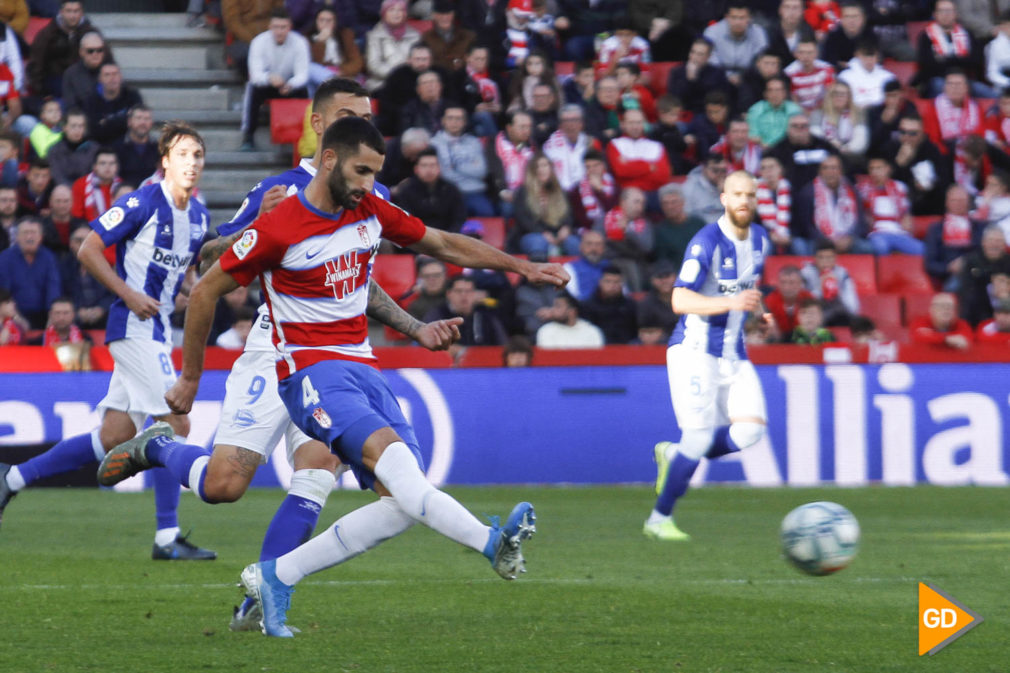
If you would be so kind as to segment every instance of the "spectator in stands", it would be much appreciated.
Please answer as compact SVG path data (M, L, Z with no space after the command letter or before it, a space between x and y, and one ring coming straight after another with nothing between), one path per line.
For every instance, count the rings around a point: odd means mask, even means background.
M504 67L506 52L503 38L507 29L506 16L507 3L493 0L463 0L456 7L460 25L474 32L477 36L476 43L488 46L490 51L490 71L499 73Z
M897 81L894 75L880 64L878 59L879 51L876 42L867 41L857 44L854 57L849 63L849 67L839 74L838 80L849 86L852 92L852 104L859 108L866 108L883 104L885 99L885 87L888 82Z
M544 84L555 88L557 100L561 100L561 94L557 79L545 53L535 50L524 60L510 80L507 95L507 110L530 110L533 105L533 90L535 86Z
M662 333L657 340L663 344L668 340L678 321L678 317L672 310L672 295L674 284L677 278L676 269L670 261L661 258L651 266L649 272L649 280L650 286L645 296L636 303L637 322L640 328L639 337L643 326L658 326Z
M6 63L0 63L0 112L2 112L2 119L0 119L0 128L5 131L13 129L17 131L22 135L28 135L34 126L36 120L30 116L22 116L23 109L21 96L17 87L14 75Z
M637 316L635 303L624 294L624 285L621 271L617 266L609 265L604 268L594 291L582 304L582 314L603 332L606 344L627 344L637 336Z
M840 18L840 7L835 0L808 0L804 14L805 22L812 27L818 40L823 39L829 31L833 29L838 23Z
M421 35L421 41L429 47L433 56L433 64L451 72L464 70L467 51L477 38L473 31L457 24L454 3L450 0L434 0L431 13L432 27Z
M791 98L808 113L820 108L825 99L829 88L835 80L835 68L829 63L817 58L817 42L813 39L799 41L794 51L795 60L783 69L783 73L790 79Z
M567 292L559 292L549 312L550 320L544 323L536 332L536 343L538 348L556 349L563 348L598 348L604 346L605 338L601 328L580 317L580 302Z
M72 186L74 204L72 212L73 216L81 218L90 222L102 215L113 204L113 195L115 191L122 182L118 174L118 160L114 151L107 147L101 147L95 154L91 172L77 179Z
M89 172L99 147L97 143L86 139L87 125L86 115L80 109L70 109L66 115L66 121L61 139L50 148L48 157L54 184L72 184L79 178Z
M463 323L459 325L460 339L455 345L460 346L483 346L504 344L507 338L505 330L497 316L485 305L476 303L476 287L473 279L462 274L449 279L445 302L428 313L424 318L426 322L457 317L463 317Z
M97 31L92 30L82 35L79 44L79 59L67 68L63 75L62 88L62 98L64 106L68 109L75 108L84 108L86 99L97 89L100 68L104 63L111 62L104 39Z
M631 21L627 15L620 15L615 18L613 33L602 42L597 53L597 75L602 76L613 75L619 62L628 62L640 65L650 63L652 59L650 51L649 42L637 34Z
M528 20L527 27L529 31L531 48L543 50L549 54L553 60L557 60L560 56L558 37L555 25L556 17L552 12L556 10L556 4L552 2L549 7L547 0L531 0L530 5L532 13Z
M1004 345L1010 345L1010 300L1002 299L995 304L993 318L980 323L975 333L975 342L984 343Z
M497 134L492 141L485 146L487 162L491 175L493 190L499 201L500 214L506 217L511 217L514 211L514 194L524 180L526 165L533 157L534 150L530 143L532 127L532 120L528 113L520 111L508 112L505 119L505 129Z
M581 237L578 258L563 265L571 278L566 290L579 301L584 301L590 297L596 289L604 268L610 265L605 258L605 240L602 233L596 230L590 229L583 232Z
M847 326L852 317L859 314L860 303L854 281L846 269L837 263L837 254L835 246L829 240L823 240L818 243L814 253L814 260L805 264L800 271L807 289L815 298L821 301L824 312L824 324L831 326Z
M732 89L722 68L711 63L713 45L708 39L699 37L693 41L685 63L670 70L667 85L667 92L683 101L687 108L698 115L703 112L707 94L712 91L722 91L728 94Z
M0 251L5 250L13 245L16 237L17 209L18 203L16 190L14 187L0 186Z
M21 345L27 332L30 327L26 319L18 313L16 301L9 290L0 287L0 346L12 346Z
M779 159L794 194L798 194L802 188L810 184L817 175L821 164L829 156L837 156L837 151L834 146L822 139L812 135L809 118L801 113L789 118L786 130L786 137L776 145L766 150L764 156L773 156Z
M965 256L980 244L983 228L982 224L969 218L971 198L961 185L953 184L946 189L946 209L942 218L928 227L924 242L924 265L927 272L938 286L949 292L957 292L961 273L965 263Z
M806 300L815 300L812 294L805 288L803 279L800 270L797 266L791 264L782 267L779 271L775 289L764 297L764 305L771 314L776 325L777 331L785 341L789 341L797 325L799 308L802 302Z
M667 156L673 175L684 175L694 166L685 156L688 148L685 141L684 132L686 125L679 121L682 107L678 98L665 93L657 102L658 120L652 127L648 134L649 138L662 144Z
M28 73L29 82L33 92L40 96L50 95L59 98L63 97L63 74L79 59L79 45L83 36L96 30L84 13L83 3L78 0L61 0L58 16L37 33L31 45Z
M386 185L396 185L413 175L414 166L421 151L428 149L431 145L431 135L424 129L407 129L400 137L390 139L387 143L386 157L378 177L379 182Z
M532 343L529 338L523 335L512 335L509 338L503 350L502 356L503 362L503 366L507 368L522 368L532 366L534 353Z
M654 235L655 243L653 252L657 260L670 261L675 271L679 270L689 243L693 236L707 223L703 219L687 212L682 188L679 184L671 183L659 188L658 193L663 217L654 227Z
M558 99L555 93L555 87L545 84L536 84L533 89L533 104L529 111L533 127L532 134L533 145L542 147L546 140L559 128Z
M33 329L40 329L45 326L48 310L54 300L60 295L61 281L55 254L42 246L42 225L36 217L29 216L18 221L15 244L0 253L0 287L11 292L17 304L18 309Z
M883 103L866 109L867 126L870 134L869 148L870 153L881 153L886 145L892 140L897 140L899 136L898 127L901 118L907 116L918 117L917 107L905 97L902 86L895 78L886 82L883 89Z
M976 135L970 135L954 140L953 161L953 168L954 180L963 187L974 197L980 196L992 172L992 165L987 153L988 148L982 136ZM983 205L978 202L977 206Z
M538 153L527 163L523 182L516 191L513 200L515 221L514 238L518 236L518 249L532 259L543 261L549 256L563 255L576 256L579 250L579 238L574 229L572 217L568 202L555 174L550 160L544 155Z
M818 345L835 342L835 337L824 325L824 313L820 302L814 298L800 300L797 315L797 325L793 330L789 339L789 343L807 345Z
M49 214L50 206L50 196L54 185L51 179L50 165L45 160L35 159L29 166L28 170L19 180L17 185L18 203L18 216L33 215L45 216Z
M234 350L243 350L245 344L257 316L256 310L248 306L240 306L234 312L231 327L216 337L215 345L219 347Z
M118 139L114 146L120 168L119 173L125 183L132 185L139 185L159 169L159 154L156 141L149 139L153 123L152 111L147 106L140 104L129 108L126 119L126 134Z
M10 28L19 35L23 34L28 25L29 19L29 9L25 0L8 0L0 4L0 21Z
M958 21L957 8L953 0L937 0L934 6L933 19L919 35L917 45L918 70L914 81L920 84L920 89L924 96L934 97L945 87L944 76L954 68L964 74L966 79L977 77L981 70L982 56L979 44ZM971 80L971 95L983 98L995 98L996 92L980 81Z
M799 105L788 99L788 80L784 77L780 76L771 78L767 81L763 100L756 103L747 111L747 120L751 136L761 143L762 147L767 149L772 147L778 143L786 136L789 120L803 112Z
M821 44L821 59L831 64L839 71L844 70L854 55L856 45L866 41L875 41L873 30L867 23L864 5L857 0L849 0L841 3L841 17L838 25L826 36Z
M980 135L984 134L983 113L980 106L969 94L968 79L962 71L952 70L947 73L943 79L943 90L925 109L923 119L924 131L933 143L950 151L957 140L968 135Z
M985 132L984 136L987 143L995 148L1006 152L1010 144L1010 87L1002 90L996 105L991 107L986 113L984 120Z
M254 38L268 30L272 20L273 12L285 8L285 0L221 0L221 14L225 30L233 37L233 41L226 48L226 57L242 76L246 76L250 48Z
M621 118L621 127L622 135L609 143L606 150L608 162L620 188L635 187L652 193L663 185L669 182L672 175L669 161L662 143L645 138L645 116L641 110L627 109Z
M87 223L77 220L78 224L72 230L69 241L69 251L62 255L60 267L63 295L71 298L76 308L76 320L83 328L104 329L109 309L116 296L82 266L77 258L77 253L81 245L91 230ZM64 186L60 186L56 190L70 190Z
M720 91L715 91L706 95L704 115L694 115L688 125L683 139L688 146L687 153L693 156L694 160L700 162L707 157L709 148L717 142L728 131L729 113L729 101L726 95Z
M627 12L627 0L558 0L559 9L555 23L555 28L563 34L563 55L565 59L574 61L591 60L595 55L594 40L599 34L611 32L614 28L614 18Z
M794 51L799 43L810 40L817 41L813 30L803 17L803 0L782 0L779 5L778 12L778 21L774 22L767 30L770 51L779 57L782 64L786 65L794 59Z
M38 158L46 159L50 148L62 138L62 128L63 114L59 100L48 98L42 104L38 122L34 124L29 134L31 152Z
M993 86L1001 91L1001 99L1006 93L1007 89L1010 85L1010 11L1005 11L1000 15L998 25L995 32L995 37L985 48L986 76Z
M407 63L412 45L417 44L421 35L407 23L407 5L405 0L384 0L381 5L381 20L368 32L365 53L367 61L368 78L366 85L370 91L374 91L384 84L385 80L394 69Z
M724 18L704 30L704 36L713 44L712 63L723 68L728 80L735 86L740 83L742 74L750 67L756 55L768 46L768 39L764 28L752 21L749 4L736 0L732 0L726 4L726 13Z
M662 2L651 0L629 0L628 7L629 16L635 31L648 39L651 55L654 61L675 61L681 59L682 45L690 36L683 24L683 2L673 0Z
M534 285L522 279L515 292L515 321L517 329L523 331L529 338L535 338L540 327L554 319L555 311L555 298L563 291L549 285Z
M782 59L775 53L765 50L756 57L754 66L744 73L741 84L737 87L736 108L744 113L756 103L762 100L768 80L777 76L783 76Z
M397 185L392 191L392 201L419 218L428 226L445 231L458 232L466 216L466 209L463 195L457 187L441 176L438 155L434 147L420 151L414 166L414 175Z
M873 34L884 56L900 61L915 61L915 47L910 44L908 31L906 26L908 22L918 20L925 7L916 0L874 0L874 2L864 4L869 24L873 30Z
M305 37L292 31L292 20L284 9L274 9L267 30L255 36L248 48L248 64L249 80L245 86L242 127L243 139L240 151L255 151L254 136L258 124L259 110L264 101L279 98L308 98L307 86L310 55L309 42Z
M913 236L908 191L906 185L891 178L892 167L884 156L871 156L868 161L868 176L859 179L857 187L864 215L867 221L868 238L876 255L885 255L894 252L915 255L922 255L924 251L924 243Z
M588 132L604 144L608 142L619 134L620 119L619 117L620 87L615 77L603 77L595 84L593 97L586 105L586 125Z
M423 128L433 135L440 129L442 117L448 103L443 97L442 79L434 70L429 70L418 75L415 87L415 96L407 102L400 112L399 122L396 133L401 133L409 128Z
M560 128L551 134L542 146L543 152L551 161L562 189L567 192L576 187L585 175L584 156L589 149L601 150L601 146L598 140L584 133L584 113L582 107L576 104L567 104L560 110Z
M759 174L762 151L761 144L749 138L749 127L745 119L737 118L730 121L726 135L721 138L709 149L709 153L721 155L727 160L729 172L743 170L755 175Z
M999 226L991 225L984 229L979 248L966 255L960 273L958 293L961 306L961 316L974 326L992 316L992 304L990 296L990 286L992 277L997 274L1010 274L1010 254L1007 253L1005 236Z
M645 216L646 196L642 190L634 187L627 187L622 190L619 205L607 213L604 222L604 232L608 253L612 263L620 269L628 287L633 292L644 290L644 266L647 260L652 257L655 243L653 226Z
M417 272L417 280L414 286L404 297L400 298L400 302L411 315L420 320L432 310L445 301L445 296L448 280L448 276L445 264L439 260L423 255L419 255L416 260Z
M709 154L703 162L689 173L683 188L686 209L689 214L700 218L707 222L714 222L719 219L725 210L720 199L723 183L727 174L727 162L720 154Z
M487 47L480 44L473 44L467 54L465 74L462 87L463 98L471 107L471 127L474 134L483 138L493 136L497 131L497 118L502 109L502 101L499 87L488 71L490 51Z
M864 165L864 156L869 140L869 133L863 110L854 106L850 86L839 81L830 86L828 95L820 108L810 115L811 132L814 136L827 141L838 151L852 170L861 170Z
M987 225L996 224L1002 228L1005 234L1010 234L1010 177L1004 171L996 171L989 174L986 178L984 189L978 193L972 217Z
M71 242L71 233L80 225L88 223L84 220L73 216L71 212L73 203L71 187L65 185L55 185L51 189L49 197L49 214L42 218L44 245L51 250L57 252L66 251ZM71 294L64 289L64 294Z
M317 11L314 23L314 30L309 37L310 53L310 62L308 68L308 97L313 97L318 86L325 80L335 76L354 79L363 71L364 61L354 38L354 32L352 28L338 24L336 10L324 6Z
M820 165L818 175L813 181L798 192L794 204L791 250L793 254L810 255L820 241L829 241L836 250L843 254L849 253L868 254L874 251L873 246L864 238L865 230L858 196L855 190L843 173L842 163L839 157L832 155L825 158Z
M489 306L509 333L521 330L522 326L516 316L516 294L508 275L501 270L463 268L462 273L474 281L476 289L476 302ZM465 221L460 231L462 235L478 239L485 239L486 231L483 221L477 219L470 219Z
M952 182L953 175L950 162L944 158L940 150L924 133L922 120L916 116L903 116L898 123L898 139L888 142L881 153L885 156L893 158L894 168L894 178L904 183L909 187L913 215L939 214L943 212L945 188Z
M594 97L595 71L592 61L583 61L575 63L573 75L562 83L563 98L566 103L577 104L585 108Z
M585 174L576 187L569 192L569 198L577 229L602 229L605 214L618 203L620 191L613 176L608 172L603 153L594 149L590 149L585 152L583 161L585 169Z
M139 93L131 87L124 85L120 67L114 63L104 63L99 68L99 85L84 98L82 106L88 118L88 125L91 139L101 144L113 143L123 137L127 131L127 120L129 109L143 104Z
M49 310L46 325L40 341L41 345L49 347L54 347L66 344L90 344L92 340L90 336L81 329L75 322L75 307L73 301L67 297L58 297L52 303Z
M790 182L783 175L784 171L780 160L774 156L766 156L761 158L757 194L757 214L761 223L765 228L777 252L782 255L789 251L791 241L791 228L792 194Z
M910 328L910 335L912 343L950 348L957 350L967 350L973 344L973 332L971 326L964 320L957 317L957 303L954 295L947 293L939 293L933 297L930 303L928 316L922 316L911 321Z
M19 148L21 144L19 136L14 131L0 131L0 186L7 186L12 187L16 186L18 180L19 164Z
M468 216L489 217L495 214L494 207L486 194L486 181L488 170L483 145L477 137L464 132L467 124L466 111L460 106L450 104L443 113L441 123L442 128L431 139L431 145L437 152L441 176L456 186L462 194Z

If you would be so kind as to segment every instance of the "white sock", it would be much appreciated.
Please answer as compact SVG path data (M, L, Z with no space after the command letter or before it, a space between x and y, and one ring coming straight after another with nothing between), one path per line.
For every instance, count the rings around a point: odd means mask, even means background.
M379 501L368 504L341 517L331 528L277 559L276 574L280 581L292 586L308 575L347 561L410 528L415 522L401 510L393 498L383 496Z
M200 486L205 474L207 466L209 462L210 456L201 456L192 463L189 473L188 478L189 487L196 496L207 503Z
M668 515L664 515L657 511L658 510L653 509L646 523L651 525L661 523L665 520L672 519L672 516Z
M24 478L17 466L12 466L8 472L5 479L7 485L12 491L17 492L23 489L26 485Z
M288 493L311 501L318 504L320 508L324 507L329 494L333 490L336 479L334 474L324 469L303 469L293 472Z
M174 527L170 528L160 529L156 531L155 544L159 546L166 546L174 542L179 533L181 532L179 527Z
M401 509L415 520L426 525L449 538L482 553L487 544L490 528L481 523L464 507L450 496L434 488L426 479L419 467L414 455L403 442L394 442L387 447L376 463L375 474L397 501Z
M91 433L91 438L92 448L96 459L100 462L104 459L106 452L100 438L100 428L96 428Z

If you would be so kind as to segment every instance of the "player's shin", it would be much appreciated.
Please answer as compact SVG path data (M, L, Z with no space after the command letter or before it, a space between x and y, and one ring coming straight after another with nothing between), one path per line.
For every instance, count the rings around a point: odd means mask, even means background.
M408 515L449 538L478 551L483 551L487 543L490 528L481 523L464 507L450 496L436 489L429 483L420 469L413 453L403 442L394 442L386 447L376 464L374 472Z
M308 540L314 531L320 513L335 483L335 476L327 470L319 469L302 469L294 472L288 493L276 512L267 530L261 550L260 561L264 561L274 559L294 549Z
M8 485L15 492L44 478L72 471L101 460L105 452L99 439L98 430L63 440L44 453L16 466L12 467L8 476Z
M706 454L707 458L712 459L750 447L759 441L764 434L765 430L764 424L752 422L734 422L730 425L721 427L716 430L715 436L712 446Z
M329 529L290 552L277 559L276 572L278 579L289 585L293 585L308 575L347 561L410 528L416 522L399 508L394 498L382 497L379 501L368 504L343 516Z
M180 485L175 476L168 469L155 469L150 472L154 487L156 511L157 530L154 543L159 546L165 546L174 542L180 531L178 524L177 510L180 497Z

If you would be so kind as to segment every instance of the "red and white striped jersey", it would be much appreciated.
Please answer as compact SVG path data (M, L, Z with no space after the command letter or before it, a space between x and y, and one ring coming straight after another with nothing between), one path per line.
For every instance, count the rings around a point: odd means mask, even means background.
M277 366L279 380L322 360L335 359L352 360L374 365L375 361L368 338L367 322L368 284L374 257L382 237L402 246L417 243L427 231L420 220L372 194L367 194L356 209L332 214L318 210L305 199L304 192L299 192L256 220L220 259L221 268L244 286L260 276L263 295L274 327L273 340L279 358Z
M801 63L797 60L786 67L783 72L790 80L793 99L807 112L820 107L828 87L834 82L835 75L833 66L824 61L817 59L811 72L805 72Z
M789 235L790 231L792 198L791 197L791 185L787 179L780 178L777 189L773 191L763 179L758 179L757 198L757 212L762 225L770 232L774 232L784 235Z

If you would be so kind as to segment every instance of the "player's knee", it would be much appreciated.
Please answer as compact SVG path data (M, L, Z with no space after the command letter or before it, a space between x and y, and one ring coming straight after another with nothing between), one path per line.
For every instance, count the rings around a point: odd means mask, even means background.
M99 431L99 439L105 451L108 452L118 445L130 440L136 434L124 426L102 425Z
M172 428L176 436L186 437L190 434L191 428L191 424L188 415L176 415L172 414L164 419Z
M408 516L417 519L424 515L424 500L436 489L429 483L420 469L415 456L408 446L402 442L394 442L386 447L376 464L374 472Z
M202 487L203 499L210 504L227 503L234 502L240 499L248 486L248 482L239 475L233 473L222 474L207 467Z
M714 440L714 429L684 429L682 435L678 449L679 453L692 460L699 460L708 452L712 445Z
M763 423L747 422L735 422L731 424L729 431L730 437L735 445L741 449L749 447L757 443L765 434L766 427Z
M302 469L294 471L289 490L289 494L309 500L319 505L324 506L329 494L333 489L336 480L333 473L324 469Z
M336 473L341 464L339 458L333 454L325 444L315 441L311 441L303 444L296 449L293 456L294 470L325 470L332 474Z

